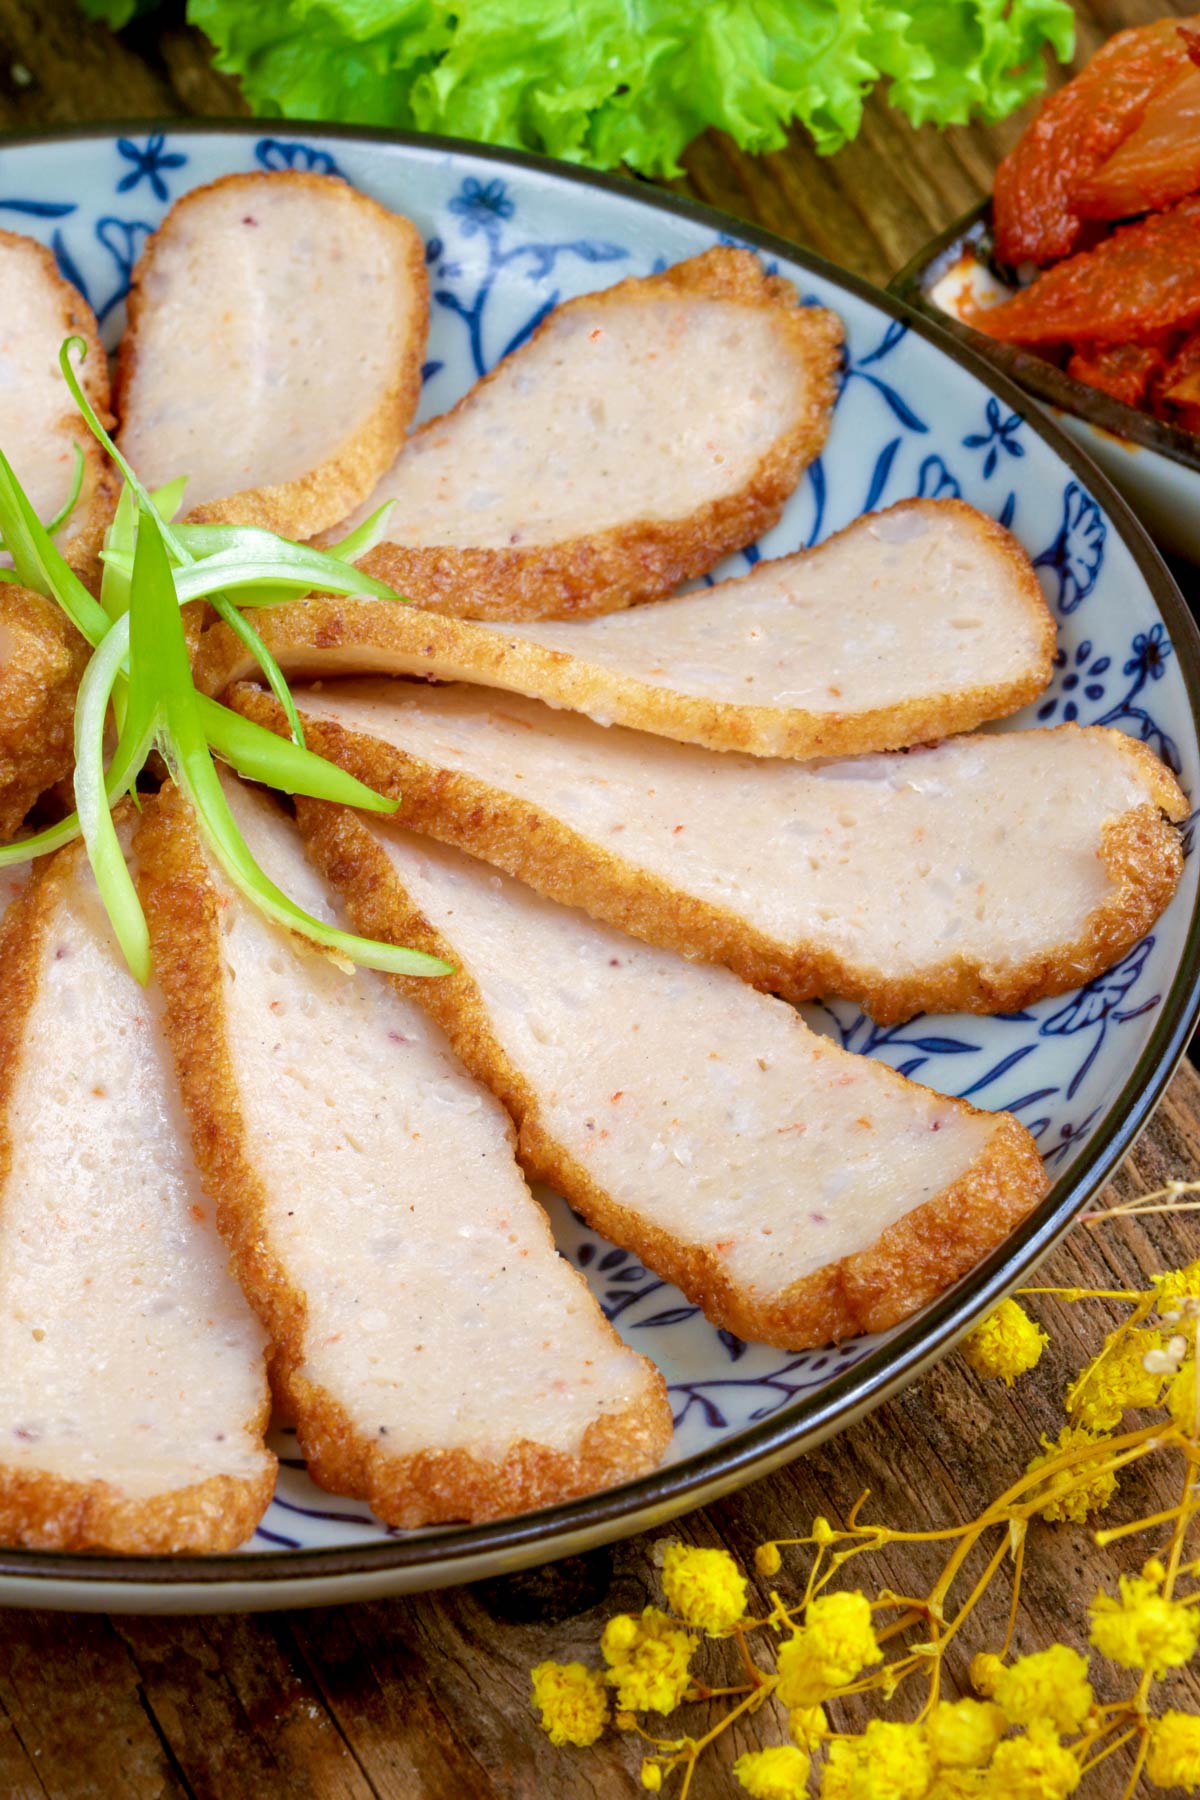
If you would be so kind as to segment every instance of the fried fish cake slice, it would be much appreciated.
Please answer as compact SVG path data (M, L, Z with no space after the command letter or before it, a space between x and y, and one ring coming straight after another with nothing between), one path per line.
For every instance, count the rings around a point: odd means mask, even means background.
M788 1004L756 992L730 972L643 945L445 845L342 809L305 802L300 823L316 865L337 885L357 926L372 935L425 948L453 963L456 972L437 982L397 982L445 1028L463 1061L504 1101L518 1124L518 1150L528 1174L557 1188L596 1228L676 1285L719 1327L786 1348L812 1347L897 1323L972 1268L1029 1212L1049 1186L1035 1144L1018 1120L941 1096L814 1033Z
M401 822L493 862L544 893L662 947L729 965L750 982L797 1001L830 994L854 999L881 1023L902 1020L919 1011L1004 1012L1080 985L1111 965L1138 941L1170 901L1183 869L1179 830L1188 805L1170 771L1141 743L1109 728L1073 726L957 737L928 748L803 764L707 752L465 685L433 687L387 680L343 682L294 691L310 744L383 792L402 793ZM252 718L278 723L278 708L257 689L241 683L229 693Z
M60 345L69 337L83 338L88 353L77 373L88 399L106 424L111 424L108 366L93 313L81 293L61 276L51 252L26 236L0 231L0 444L40 519L50 521L69 499L79 454L84 461L78 501L55 536L59 550L86 582L99 576L99 549L116 503L117 483L110 463L73 404L59 368ZM0 566L11 562L0 550Z
M77 372L89 400L105 424L111 424L108 367L94 317L82 295L60 275L51 253L32 239L0 230L0 444L39 517L49 522L69 499L78 457L82 457L81 487L73 509L54 537L58 548L80 577L93 586L100 574L99 551L115 505L117 485L111 465L73 405L59 367L59 351L66 337L82 337L88 353ZM0 586L0 842L11 838L37 797L69 771L73 758L73 707L88 649L56 605L39 595L4 581ZM11 558L0 548L0 566L11 566Z
M658 1461L673 1431L664 1382L652 1364L621 1343L579 1276L556 1251L545 1216L526 1187L514 1157L510 1122L494 1099L464 1070L436 1026L373 972L344 972L243 901L206 859L182 796L168 788L147 814L137 841L157 966L167 997L169 1031L202 1170L244 1290L270 1332L274 1380L315 1480L334 1491L362 1497L391 1525L488 1519L568 1499L644 1473ZM229 803L260 864L308 909L329 918L329 905L293 825L266 798L229 781Z
M78 683L88 656L87 646L56 605L37 594L6 582L0 585L0 843L12 838L37 798L70 771L73 763L73 719Z
M339 177L287 171L232 175L184 195L148 241L134 269L116 379L121 447L150 487L187 474L186 503L194 520L244 522L294 537L308 537L341 519L367 494L398 453L418 401L428 308L423 242L412 223L355 190Z
M506 626L449 619L384 601L311 600L264 610L259 628L280 665L292 676L315 677L386 673L470 681L527 695L564 709L712 749L799 758L897 748L962 731L1014 711L1040 693L1050 680L1056 632L1030 560L1008 532L960 501L915 500L858 520L817 549L759 564L750 575L660 603L592 619ZM241 640L223 624L205 635L196 674L211 694L256 670Z
M750 251L718 247L666 270L568 301L549 312L528 343L508 355L449 412L420 427L349 525L393 499L386 538L361 565L425 608L458 616L523 620L607 612L666 594L682 579L701 574L775 524L808 463L819 453L827 433L842 338L842 323L827 309L800 305L793 285L765 272Z
M249 1536L272 1496L276 1465L263 1440L269 1408L263 1334L233 1279L191 1156L155 998L139 987L122 960L81 847L72 847L41 866L6 916L0 948L5 977L0 993L0 1541L25 1547L149 1554L229 1550Z

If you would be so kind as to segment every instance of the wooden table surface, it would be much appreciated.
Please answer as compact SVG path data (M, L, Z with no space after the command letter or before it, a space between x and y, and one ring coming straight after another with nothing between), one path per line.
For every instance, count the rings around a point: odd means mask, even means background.
M269 1616L163 1620L0 1613L0 1800L158 1800L159 1795L204 1800L529 1800L636 1794L637 1751L615 1734L587 1754L553 1750L528 1713L528 1668L543 1658L593 1660L605 1617L658 1599L649 1538L638 1538L539 1572L415 1599ZM803 1532L817 1510L836 1518L869 1485L873 1516L910 1528L953 1522L978 1511L1031 1457L1043 1430L1057 1431L1064 1381L1099 1342L1110 1310L1097 1302L1086 1308L1039 1307L1053 1340L1037 1374L1011 1392L976 1380L956 1355L853 1431L740 1494L684 1520L678 1534L750 1559L760 1538ZM755 160L715 135L694 147L676 188L776 231L882 283L936 231L987 191L993 168L1024 122L918 133L876 99L855 145L824 161L797 137L782 153ZM203 42L179 22L141 24L119 39L82 21L71 0L0 0L0 133L75 121L243 111L234 88L208 67ZM1095 1550L1083 1530L1035 1527L1017 1636L1027 1650L1061 1636L1080 1643L1082 1606L1138 1553ZM1076 1231L1045 1270L1048 1281L1089 1286L1143 1285L1150 1271L1197 1255L1197 1227L1180 1219ZM1115 1185L1122 1198L1174 1176L1200 1176L1200 1077L1185 1065ZM783 1741L779 1721L763 1714L748 1732L735 1728L700 1762L694 1800L733 1793L732 1758L758 1741ZM1176 9L1154 0L1093 0L1079 9L1079 61L1114 29ZM1148 1513L1175 1500L1150 1474L1128 1482L1128 1504ZM1107 1800L1124 1786L1115 1758L1087 1780L1081 1800ZM972 1649L995 1643L1003 1631L1000 1597L982 1607ZM1188 1671L1171 1684L1171 1704L1200 1709L1200 1678ZM887 1579L911 1591L911 1554L887 1557Z

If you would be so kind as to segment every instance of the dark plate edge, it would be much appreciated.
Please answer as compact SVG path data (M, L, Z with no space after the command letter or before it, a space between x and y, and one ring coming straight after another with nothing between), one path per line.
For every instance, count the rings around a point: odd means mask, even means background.
M452 1528L434 1537L330 1550L255 1552L189 1558L96 1556L0 1550L0 1579L151 1587L264 1585L443 1564L451 1582L454 1563L505 1552L511 1565L554 1558L556 1539L591 1531L614 1537L622 1520L645 1509L674 1506L697 1489L749 1479L757 1467L792 1459L833 1435L851 1413L871 1411L941 1355L1049 1252L1127 1153L1174 1074L1200 1015L1200 899L1198 892L1180 962L1149 1041L1102 1126L1029 1219L962 1283L934 1302L887 1343L822 1389L819 1406L800 1403L746 1434L734 1452L720 1446L607 1492L492 1524ZM234 119L118 119L0 138L0 150L61 142L100 140L159 131L178 137L294 135L463 156L595 188L639 205L721 231L768 255L784 257L907 325L1026 417L1028 393L976 349L979 334L881 289L774 234L696 202L644 184L535 155L434 135L378 129L369 131L311 121ZM1200 719L1200 632L1162 559L1125 500L1058 424L1035 403L1029 422L1099 501L1127 546L1159 607L1177 655L1194 716Z
M990 214L990 200L983 200L925 245L891 280L887 291L923 316L940 324L951 335L1044 404L1075 416L1093 428L1160 455L1200 474L1200 440L1194 435L1081 383L1045 359L988 337L939 308L928 298L926 279L936 266Z

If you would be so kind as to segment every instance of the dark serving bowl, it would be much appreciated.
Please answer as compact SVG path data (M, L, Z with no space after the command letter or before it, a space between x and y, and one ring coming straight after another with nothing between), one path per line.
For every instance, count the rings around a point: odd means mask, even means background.
M961 322L953 307L981 279L994 286L996 276L988 270L986 252L991 226L991 202L985 201L934 238L891 281L889 291L946 330L1043 404L1120 488L1162 547L1200 564L1200 436L1161 421L1080 382L1049 361L993 339Z

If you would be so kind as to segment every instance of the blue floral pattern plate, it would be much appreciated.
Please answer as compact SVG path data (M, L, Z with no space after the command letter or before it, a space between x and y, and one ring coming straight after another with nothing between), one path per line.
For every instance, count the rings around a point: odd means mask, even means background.
M298 130L275 136L253 126L80 133L0 146L0 225L40 237L94 306L110 346L119 338L131 265L170 203L190 188L235 170L294 168L340 174L416 221L424 234L433 304L421 415L441 412L566 297L665 266L717 242L747 242L812 300L838 310L848 331L841 388L829 441L773 532L732 559L724 573L819 540L867 509L913 495L960 496L1009 525L1031 553L1061 630L1054 681L1045 696L1001 729L1073 720L1114 725L1148 743L1197 792L1200 665L1195 627L1144 534L1101 475L1001 376L883 296L786 246L661 194L547 164L437 141ZM812 1023L845 1045L944 1091L1017 1113L1037 1139L1056 1184L1038 1213L980 1269L914 1320L887 1334L816 1353L785 1354L713 1329L683 1297L548 1196L561 1251L582 1271L620 1333L664 1368L675 1405L676 1435L663 1470L606 1494L492 1526L392 1534L358 1504L322 1494L308 1479L293 1439L281 1433L279 1491L253 1541L235 1557L127 1560L0 1552L0 1602L134 1610L228 1609L364 1597L500 1572L652 1525L754 1477L846 1424L929 1363L1032 1267L1117 1164L1168 1078L1195 1020L1198 971L1197 860L1190 857L1180 893L1151 935L1087 988L999 1018L925 1017L886 1030L841 1002L806 1009Z

